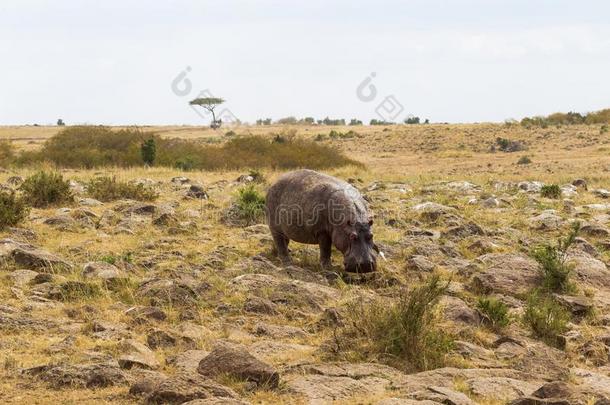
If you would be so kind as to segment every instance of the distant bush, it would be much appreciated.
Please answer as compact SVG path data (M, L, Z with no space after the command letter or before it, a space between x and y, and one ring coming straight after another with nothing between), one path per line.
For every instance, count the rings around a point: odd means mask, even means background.
M609 128L608 124L605 124L600 127L600 134L604 134L608 132L609 132Z
M327 117L322 120L318 120L317 123L320 125L340 126L342 126L346 125L346 123L345 119L331 119Z
M90 196L100 201L112 201L120 199L130 199L144 201L157 199L158 195L154 190L148 188L141 184L136 184L118 181L115 177L104 176L92 179L86 186L87 191Z
M349 323L339 338L339 343L343 342L359 354L374 356L388 356L391 362L398 362L401 366L406 362L407 368L415 370L424 370L436 368L442 366L446 355L452 347L452 339L443 329L437 326L438 316L435 308L441 296L446 292L447 284L442 282L438 276L434 275L424 284L416 288L408 294L403 294L395 303L377 300L367 304L356 304L350 311Z
M56 125L59 126L65 126L65 124L63 120L62 119L58 119Z
M543 286L546 291L557 292L569 292L574 290L574 286L570 283L570 275L573 267L567 262L568 258L568 250L574 243L580 231L580 223L576 222L572 226L571 230L565 239L560 238L555 246L547 244L534 249L531 256L538 262L543 278Z
M256 124L257 125L270 125L272 124L272 120L271 118L268 118L264 119L257 119Z
M559 199L561 196L561 189L558 185L554 184L550 184L552 185L543 185L540 192L541 196L547 198L555 199Z
M40 171L26 179L20 187L28 204L34 207L44 207L57 204L70 202L74 199L68 181L63 179L61 173Z
M26 218L29 212L29 208L23 198L19 197L12 191L0 190L0 231L8 227L15 226Z
M360 120L354 118L352 119L351 119L348 125L352 126L363 125L363 122Z
M585 122L588 124L610 124L610 109L603 109L605 110L595 111L597 112L592 112L586 115Z
M156 156L156 144L154 138L150 138L142 142L140 150L142 159L145 165L149 166L153 166Z
M372 119L369 124L372 126L381 125L396 125L394 124L396 123L383 120Z
M510 323L510 319L508 315L508 307L502 302L495 298L490 297L486 298L481 297L478 301L477 306L485 321L494 329L498 330L505 327Z
M521 156L517 162L518 165L524 165L531 164L532 162L531 158L530 158L527 156Z
M590 113L584 115L576 112L560 113L554 113L547 116L542 116L526 117L521 120L521 125L528 127L536 126L544 128L548 127L550 125L565 125L588 124L597 124L610 123L610 108Z
M549 344L555 346L561 346L561 342L560 335L567 331L567 323L570 319L570 315L553 297L533 291L528 298L525 311L523 317L523 322L531 329L535 336L542 339Z
M498 137L496 140L495 145L492 146L492 151L495 151L496 148L503 152L514 152L521 151L526 149L522 143L518 141L514 141L509 139Z
M298 121L296 117L292 116L289 117L281 118L276 121L277 124L284 125L292 125L297 124Z
M418 124L420 123L420 119L421 118L412 116L413 117L407 117L404 121L404 123L409 125L414 124Z
M329 137L332 139L347 139L357 137L358 135L355 131L351 130L347 132L343 133L339 131L333 130L332 129L329 133Z
M141 146L144 141L154 138L155 146L155 164L159 166L174 167L184 170L235 170L247 168L258 168L289 169L300 168L321 169L358 164L330 146L319 144L312 140L300 139L296 137L296 131L283 131L271 139L261 136L230 137L226 142L219 144L204 144L182 139L167 139L135 129L113 131L105 127L81 127L67 128L48 140L40 151L26 152L16 158L15 163L23 165L48 161L60 167L83 168L90 168L111 166L124 167L142 166Z
M232 137L236 135L236 132L232 130L230 130L224 134L226 135L224 136L231 137Z

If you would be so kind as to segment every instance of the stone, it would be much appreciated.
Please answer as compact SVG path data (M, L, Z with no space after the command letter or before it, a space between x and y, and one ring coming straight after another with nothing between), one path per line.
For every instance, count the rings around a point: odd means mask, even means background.
M303 329L291 326L286 325L282 326L269 324L260 322L254 326L254 334L261 336L267 336L276 339L284 339L303 338L308 335Z
M444 311L444 316L448 319L453 321L475 326L479 324L481 320L478 312L472 309L461 299L457 297L448 296L444 296L438 301Z
M593 301L589 298L585 296L570 296L566 295L554 294L554 296L559 303L565 307L575 316L580 317L585 316L590 313L594 306Z
M471 280L471 284L472 288L485 294L496 292L511 295L526 294L528 290L538 284L540 277L537 262L527 257L513 254L499 254L491 253L479 257L478 260L486 265L486 269L479 273L474 274Z
M529 219L530 226L536 230L545 231L556 230L560 228L563 224L563 219L552 211L548 211L540 214Z
M25 269L19 269L11 272L10 277L13 283L17 287L22 288L26 286L33 280L34 280L39 273L31 270Z
M112 363L98 363L94 364L60 365L48 365L31 368L24 370L24 374L31 375L47 383L54 388L77 387L98 388L125 384L127 380L126 376L120 368Z
M120 270L115 266L109 263L101 261L96 262L90 262L84 265L82 273L83 277L87 279L95 279L108 280L118 278L121 276Z
M516 399L523 396L529 395L537 389L541 385L538 383L532 383L511 378L505 377L481 377L466 381L471 393L479 397L484 398L488 400L497 399L508 401Z
M202 186L192 184L189 188L186 194L187 197L197 199L205 199L205 200L209 199L209 197L207 193Z
M610 198L610 191L609 191L605 189L596 189L592 191L593 194L601 198L605 199Z
M141 395L148 394L154 391L162 382L166 381L168 377L164 374L158 372L146 370L141 370L141 374L137 380L130 386L129 393L131 395Z
M274 303L267 299L260 297L248 297L245 302L243 307L244 311L254 313L264 314L269 315L276 315L278 312Z
M63 259L46 251L39 249L31 245L18 242L11 239L2 239L0 242L0 257L10 257L18 265L31 270L51 270L64 267L72 267L69 263Z
M580 230L583 234L594 237L606 237L610 236L610 230L607 228L603 226L595 224L586 224L581 227Z
M126 369L130 369L134 367L139 368L149 369L153 370L159 368L160 364L151 350L143 344L133 339L124 339L119 345L120 349L124 354L119 357L118 362L121 368Z
M124 313L134 318L138 323L143 323L143 320L147 320L164 321L168 316L159 308L151 306L141 306L139 307L133 307L129 309Z
M259 360L247 352L243 346L236 345L225 343L221 343L216 345L208 356L201 360L198 367L198 372L203 375L210 376L215 376L221 374L226 374L255 383L258 385L265 385L273 388L277 388L280 379L279 374L273 367Z
M177 369L182 371L191 372L196 372L200 362L211 353L209 351L201 350L187 350L173 357L167 359L167 363L173 366Z
M420 255L415 255L410 257L407 261L407 269L419 271L424 272L431 272L435 269L436 265L429 260L424 256Z
M177 342L176 338L167 332L159 329L151 330L147 335L147 343L149 347L153 349L170 347L175 346Z
M180 404L197 399L208 399L217 397L228 398L238 398L238 395L230 389L213 381L198 373L179 372L160 383L146 396L145 403L150 404Z
M585 190L587 190L587 183L585 179L579 178L574 180L573 180L571 184L576 187L581 188Z
M148 298L154 305L162 305L166 304L184 306L194 305L198 297L197 292L189 285L178 280L166 279L150 279L140 284L136 291L136 296Z

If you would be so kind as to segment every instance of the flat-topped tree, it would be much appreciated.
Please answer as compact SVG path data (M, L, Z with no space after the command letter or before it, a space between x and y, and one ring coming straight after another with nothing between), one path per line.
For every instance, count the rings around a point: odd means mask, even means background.
M205 109L211 113L213 118L211 125L213 129L221 128L220 127L222 123L221 120L216 120L215 113L214 111L217 106L225 102L225 100L221 98L211 97L206 97L202 98L197 98L189 102L190 105L195 105L200 106Z

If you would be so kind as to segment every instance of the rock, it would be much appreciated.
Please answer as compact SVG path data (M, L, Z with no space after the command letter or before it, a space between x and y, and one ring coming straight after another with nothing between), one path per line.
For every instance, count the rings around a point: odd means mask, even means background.
M220 397L214 397L206 399L199 399L187 402L181 405L249 405L249 403L236 399L232 398Z
M407 261L407 269L419 271L424 272L431 272L435 269L436 265L429 260L424 256L420 255L415 255L410 257Z
M538 284L540 277L537 262L527 257L511 254L492 254L483 255L477 259L485 265L487 269L472 276L471 286L476 290L486 294L495 292L510 295L517 295L527 293L528 290Z
M249 183L254 181L254 177L250 175L246 174L242 174L244 175L241 175L235 180L239 183Z
M610 198L610 191L609 191L605 189L596 189L592 191L593 194L601 198L605 199Z
M96 364L74 365L48 365L31 368L24 370L24 374L35 376L41 380L46 382L53 388L77 387L98 388L125 384L127 381L125 374L115 364L109 363L98 363Z
M259 322L254 327L254 334L261 336L268 336L275 339L283 339L302 338L308 335L303 329L287 325L283 326L275 325Z
M574 197L578 194L577 189L577 187L570 184L565 184L567 185L562 185L560 188L562 195L565 198L569 198Z
M244 311L254 313L264 314L269 315L275 315L278 313L276 309L276 305L274 303L267 299L259 297L248 297L245 302L243 307Z
M99 261L97 262L90 262L84 265L82 273L83 277L87 279L97 279L108 280L118 278L122 275L118 268L111 264L103 261Z
M543 231L559 229L563 224L563 219L557 215L552 211L547 211L529 219L530 226L535 229Z
M554 296L559 303L565 307L574 315L578 317L586 316L594 308L593 302L590 298L583 296L573 296L554 294Z
M124 204L117 207L118 210L126 214L145 215L152 215L156 213L159 208L155 205L150 203L140 202L131 202Z
M209 199L209 197L207 193L202 186L196 185L191 185L189 189L186 194L186 197L197 199L205 199L205 200Z
M430 221L435 221L441 217L451 214L455 214L457 212L455 208L450 207L442 205L437 203L431 202L426 202L424 203L418 204L412 207L412 210L420 214L424 218Z
M26 268L40 270L50 270L65 267L72 267L69 263L57 256L28 244L17 242L11 239L2 239L0 242L0 257L11 257L17 265L22 266Z
M147 321L144 320L149 320L164 321L168 316L160 308L149 306L143 306L141 307L133 307L128 309L125 313L126 314L133 317L137 322L142 323Z
M455 238L460 239L476 235L484 235L485 233L480 226L473 222L470 222L466 224L462 224L448 228L444 233L444 236L450 238Z
M594 237L606 237L610 236L610 231L606 227L595 224L586 224L588 225L583 225L580 229L581 232L586 235Z
M145 370L140 371L143 373L131 386L129 390L129 395L139 395L148 394L154 391L162 382L166 381L168 377L161 373L153 371Z
M317 325L323 327L340 327L344 326L343 318L339 312L336 308L326 308L318 321Z
M168 359L167 363L173 366L177 369L181 371L190 372L196 372L200 362L211 353L203 350L188 350Z
M24 181L23 177L19 176L12 176L7 179L7 184L17 186L15 185L19 185L24 182Z
M187 346L194 348L200 345L200 344L206 337L210 335L210 331L206 328L200 325L198 325L192 322L187 321L179 324L175 329L174 334L179 338L180 342Z
M77 224L76 220L69 215L66 214L62 215L58 215L48 218L42 223L56 227L59 229L68 229L76 226Z
M242 379L256 383L258 385L265 385L273 388L277 388L280 378L278 372L269 365L259 360L247 352L245 348L241 346L223 343L215 346L210 354L199 363L198 372L203 375L210 376L215 376L221 374L227 374Z
M133 339L125 339L119 345L121 350L124 354L119 357L118 362L121 368L126 369L130 369L134 367L148 369L157 369L160 365L153 352L145 345Z
M177 342L176 338L167 332L159 329L151 330L147 335L147 343L149 347L153 349L169 347L175 346Z
M490 197L481 201L479 204L485 208L496 208L500 207L501 204L499 199L495 197Z
M578 179L573 180L571 184L576 187L581 188L585 190L587 190L587 183L585 179L580 178Z
M189 183L190 181L191 180L186 177L182 176L176 176L178 177L174 177L171 179L171 183L181 185Z
M217 397L238 399L238 395L234 391L211 380L197 373L180 372L159 383L145 399L146 404L180 404L197 399L209 399Z
M450 190L456 191L462 193L466 193L479 192L481 189L481 187L475 184L471 183L467 181L455 181L446 184L446 188Z
M189 285L178 280L164 279L152 279L144 282L136 289L136 296L148 298L153 305L170 305L187 306L194 305L198 297L197 292Z
M478 397L488 400L496 399L506 401L514 400L520 397L529 395L541 385L538 383L532 383L511 378L505 377L481 377L465 381L471 393Z
M9 331L27 331L48 332L49 329L56 327L56 325L52 320L36 319L29 316L18 313L13 314L11 313L4 313L0 312L0 331L4 330Z
M588 255L576 252L569 256L568 262L574 266L573 272L574 278L583 283L593 286L610 288L610 272L606 267L605 263Z
M445 387L431 386L424 390L416 392L410 395L411 397L420 401L423 400L429 400L437 403L457 405L477 405L469 397L462 393Z
M78 204L82 206L93 207L100 206L104 204L100 201L92 198L81 198L79 199L78 200Z
M28 285L31 281L35 279L38 273L34 271L25 269L15 270L15 271L11 272L10 277L15 286L22 288Z
M518 183L517 186L519 189L529 193L536 193L540 192L544 184L544 183L536 181L524 181Z
M478 313L467 305L464 301L459 298L450 296L443 296L439 302L443 309L446 318L455 322L459 322L470 325L478 325L481 321Z

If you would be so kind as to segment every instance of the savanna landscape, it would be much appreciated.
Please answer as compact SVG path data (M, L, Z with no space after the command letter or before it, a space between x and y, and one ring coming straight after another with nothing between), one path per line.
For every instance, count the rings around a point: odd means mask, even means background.
M567 122L553 120L471 124L321 125L241 125L218 128L187 126L0 126L0 221L1 229L0 310L0 403L308 404L603 404L610 400L610 175L610 135L607 122ZM318 246L290 243L292 265L279 261L264 216L265 191L284 173L304 166L347 181L361 192L374 216L374 239L381 252L375 273L349 274L343 270L341 254L334 249L331 268L320 268Z

